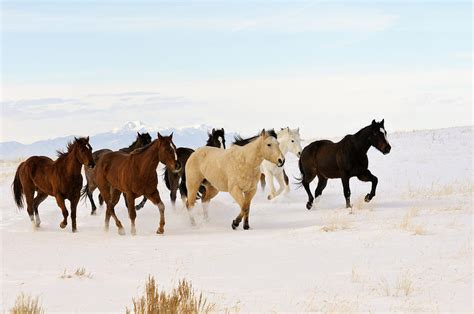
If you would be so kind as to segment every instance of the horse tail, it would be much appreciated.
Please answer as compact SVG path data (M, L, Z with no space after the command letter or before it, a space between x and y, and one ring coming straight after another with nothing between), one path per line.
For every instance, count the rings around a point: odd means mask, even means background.
M185 169L183 169L183 170L180 183L179 185L179 189L181 196L182 198L183 196L187 198L187 194L186 179Z
M23 199L23 195L24 193L20 178L20 169L22 165L21 163L20 165L17 169L12 186L14 195L14 199L17 206L20 209L24 207Z
M85 201L87 195L88 189L89 188L88 183L81 189L80 198L83 199Z
M266 183L265 179L265 175L262 173L261 172L260 181L260 182L262 190L265 190Z
M298 165L301 175L300 177L295 177L296 183L297 188L300 188L302 186L304 177L304 171L301 159L301 156L300 159L298 161Z
M98 197L99 201L99 205L102 206L104 202L104 200L101 194L100 193Z

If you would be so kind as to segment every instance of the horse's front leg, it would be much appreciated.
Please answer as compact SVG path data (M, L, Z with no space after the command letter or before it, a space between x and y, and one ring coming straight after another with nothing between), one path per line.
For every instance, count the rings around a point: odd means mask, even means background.
M142 201L137 205L135 206L135 210L137 211L144 207L145 203L147 202L147 198L145 197L143 197Z
M248 192L244 193L245 198L244 207L244 222L243 226L244 230L248 230L250 228L249 223L249 217L250 205L253 198L256 192L256 188Z
M275 196L275 197L279 195L285 190L288 188L288 184L287 186L284 179L284 174L283 169L282 171L278 171L280 172L275 176L277 180L279 185L279 189L276 191Z
M136 214L135 199L135 195L132 194L134 193L124 193L124 194L126 201L128 211L130 220L131 222L131 233L132 235L136 235L136 229L135 224Z
M77 205L79 201L80 197L80 194L77 195L70 199L71 208L71 212L72 228L72 232L77 232L76 215L77 209Z
M64 198L60 193L59 193L55 195L55 196L57 204L60 208L62 212L63 216L63 220L60 224L60 228L64 229L67 225L67 219L69 214L65 205Z
M372 184L371 190L370 193L365 196L365 202L370 202L370 201L376 194L376 189L378 182L378 178L375 176L367 169L361 174L357 176L359 180L360 180L364 182L371 182Z
M157 234L164 234L165 217L164 213L165 209L165 207L161 199L159 192L155 188L155 191L151 194L147 195L147 198L151 201L158 207L160 214L160 218L159 227L157 231Z
M235 230L239 225L243 218L245 214L244 207L245 203L245 199L244 194L241 189L237 186L234 186L230 191L231 196L232 196L239 206L241 210L238 216L233 220L232 224L232 228Z
M346 202L346 208L351 208L351 214L352 212L352 206L350 202L350 196L351 194L349 182L350 177L346 174L341 177L343 188L344 195Z
M264 173L267 184L268 183L270 191L269 195L267 197L268 201L272 199L276 196L274 182L274 176L272 172L270 171L265 171Z

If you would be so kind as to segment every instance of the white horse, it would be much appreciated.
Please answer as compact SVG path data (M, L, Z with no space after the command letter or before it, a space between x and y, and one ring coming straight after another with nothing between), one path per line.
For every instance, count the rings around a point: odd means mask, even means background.
M187 207L190 212L195 205L196 198L200 185L204 184L206 190L202 198L204 217L207 218L207 209L209 201L221 191L229 192L234 199L239 204L241 210L238 216L232 221L232 228L236 229L244 218L244 222L243 229L249 229L249 217L250 203L256 192L257 186L260 176L260 165L265 159L281 168L285 161L283 154L280 150L278 141L263 130L259 136L245 146L240 146L234 145L226 150L213 147L201 147L191 154L186 164L185 171L185 176L187 191ZM191 224L195 222L190 213Z
M285 193L289 191L288 179L285 174L283 167L278 167L274 164L265 160L264 160L260 167L261 172L264 176L261 177L262 189L265 185L265 181L267 181L270 189L270 193L267 198L270 200L274 198L285 191ZM277 132L277 139L279 143L279 147L284 157L289 151L299 158L302 151L300 134L299 133L299 128L295 129L288 128L282 128L281 131ZM278 181L279 189L275 192L274 178Z

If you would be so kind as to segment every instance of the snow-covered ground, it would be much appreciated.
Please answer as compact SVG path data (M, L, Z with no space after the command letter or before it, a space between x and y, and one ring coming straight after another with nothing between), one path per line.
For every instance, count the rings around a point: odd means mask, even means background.
M347 312L352 311L473 311L472 237L473 227L472 126L439 130L390 134L392 153L384 156L374 149L370 149L370 170L380 179L376 197L367 205L362 199L370 189L370 183L363 183L354 178L351 182L354 215L349 215L346 209L340 180L331 180L319 201L311 211L305 210L306 196L303 189L293 189L288 194L269 202L260 189L252 205L250 217L251 230L232 230L230 224L238 212L237 206L226 193L220 194L210 205L210 221L191 228L185 209L172 210L164 183L160 182L159 189L167 207L165 235L156 235L159 212L149 203L137 214L137 236L130 236L127 213L122 203L117 209L118 215L126 227L127 236L119 236L113 226L107 234L103 230L104 209L99 209L99 216L90 216L90 207L80 203L77 234L58 228L62 215L51 197L40 206L42 228L34 233L25 211L17 211L11 195L10 186L17 163L5 161L1 163L1 212L2 262L1 309L8 310L20 292L39 296L47 312L123 312L134 297L142 293L144 283L148 275L154 275L161 288L170 289L181 277L189 280L222 310ZM298 175L296 157L290 156L285 165L291 178ZM90 276L66 276L83 267Z

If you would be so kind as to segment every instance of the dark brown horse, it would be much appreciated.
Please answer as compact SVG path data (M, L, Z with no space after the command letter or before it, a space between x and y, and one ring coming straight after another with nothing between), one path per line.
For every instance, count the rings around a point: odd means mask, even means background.
M96 208L97 208L93 199L93 193L97 186L95 179L95 169L91 168L85 170L85 173L87 182L82 191L81 194L88 197L92 206L91 215L94 215L96 212ZM141 133L137 132L137 136L135 141L128 147L120 149L119 152L129 153L136 149L143 147L151 143L151 137L149 133ZM109 149L100 149L102 150L95 151L92 155L94 159L95 163L97 163L101 156L109 152L113 151ZM99 198L100 205L102 205L102 199L100 195Z
M88 168L93 168L95 164L92 155L92 149L89 143L89 137L86 138L77 138L68 144L66 152L58 152L58 158L56 161L44 156L34 156L29 158L18 166L13 183L13 189L15 202L19 208L23 208L23 200L22 196L25 195L28 213L32 222L35 227L39 227L41 222L38 212L38 206L46 199L48 195L55 197L58 205L61 209L63 214L63 220L59 226L64 229L67 225L68 212L65 205L65 199L69 199L71 206L72 231L76 232L77 228L76 223L76 209L80 196L82 185L81 167L84 165Z
M375 196L378 179L368 169L368 162L367 153L370 147L372 146L381 151L384 155L390 153L391 147L387 139L387 133L384 127L384 120L377 122L374 119L370 125L362 129L353 135L347 135L341 141L337 143L327 140L316 141L310 144L303 149L299 162L299 166L302 176L300 180L308 195L307 210L311 209L314 199L321 195L327 183L327 179L337 178L341 178L346 202L346 208L351 208L349 179L355 176L362 181L372 183L371 192L365 196L365 201L368 202ZM310 189L310 184L317 175L318 177L318 184L313 198Z
M164 180L167 187L170 191L170 197L173 208L175 207L176 197L178 188L184 188L186 186L180 187L180 181L183 175L185 165L189 157L194 151L193 149L184 147L179 147L176 151L178 160L181 166L181 170L177 172L171 170L166 167L164 174ZM223 128L219 129L215 129L213 128L211 132L208 132L208 139L205 146L210 146L220 148L226 148L225 143L225 131ZM144 205L146 201L146 198L142 198L144 199L136 206L136 210L140 210ZM185 193L181 193L181 198L185 200Z
M163 163L173 171L179 171L181 167L177 161L176 148L172 140L172 135L163 137L158 132L158 138L146 146L135 150L129 154L121 152L109 152L105 154L99 159L96 169L96 182L103 198L107 205L105 220L105 229L108 230L109 226L110 217L113 217L118 228L119 234L124 234L124 228L115 213L115 206L119 200L121 193L123 193L125 197L129 215L131 222L131 230L132 236L136 234L135 222L136 216L135 199L140 196L145 196L153 202L159 208L160 214L160 222L157 233L162 234L164 231L165 220L164 213L165 208L157 188L158 180L156 170L159 162Z

